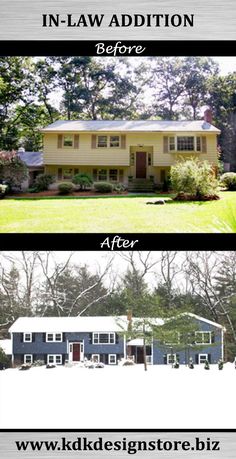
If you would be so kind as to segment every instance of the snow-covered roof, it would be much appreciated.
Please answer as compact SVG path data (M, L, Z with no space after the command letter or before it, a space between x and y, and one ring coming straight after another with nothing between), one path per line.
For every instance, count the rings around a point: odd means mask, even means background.
M43 165L43 152L36 152L22 151L18 151L18 154L21 160L25 162L28 167L42 167Z
M144 342L145 341L141 338L135 338L137 339L133 339L127 342L128 345L135 346L143 346Z
M12 340L10 339L6 339L4 340L0 340L0 348L2 348L5 353L5 354L10 355L12 354Z
M91 316L87 317L83 316L77 317L19 317L10 328L9 332L60 332L115 332L119 332L127 330L128 322L126 316L119 316L115 317L111 316ZM219 328L223 328L221 325L214 322L191 313L188 313L188 315L198 320L211 324L211 325ZM164 320L160 318L150 318L145 321L151 323L154 325L163 325ZM133 323L139 323L142 319L136 317L132 319Z
M220 130L203 120L182 120L178 121L150 120L136 120L132 121L126 120L93 120L89 121L85 120L77 120L71 121L59 120L42 129L41 132L91 132L165 132L207 132L220 133Z
M107 332L111 331L118 332L122 330L121 321L118 322L117 317L106 316L82 317L24 317L18 318L10 328L9 331L12 332ZM123 325L126 321L126 317L121 318Z
M202 321L211 325L215 327L217 327L223 329L225 328L221 325L217 323L207 319L203 318L202 317L192 313L187 313L188 316L189 314L189 316L194 318L200 321Z

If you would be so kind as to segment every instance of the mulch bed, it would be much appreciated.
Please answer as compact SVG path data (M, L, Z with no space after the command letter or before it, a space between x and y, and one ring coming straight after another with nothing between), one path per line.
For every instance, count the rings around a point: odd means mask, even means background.
M75 192L65 195L59 194L58 191L54 190L52 191L46 191L35 193L31 193L27 192L17 193L9 195L6 196L6 198L30 198L51 197L64 197L71 196L75 197L98 196L111 195L116 196L119 194L115 192L109 193L98 193L94 191L85 191ZM126 195L129 193L126 191L121 193L118 195Z

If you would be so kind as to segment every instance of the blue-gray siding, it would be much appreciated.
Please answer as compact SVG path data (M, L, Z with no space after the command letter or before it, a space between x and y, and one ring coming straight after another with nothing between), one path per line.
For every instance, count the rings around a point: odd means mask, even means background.
M47 354L62 354L64 363L65 359L68 359L68 343L82 341L84 344L84 357L90 358L92 354L115 354L120 358L124 356L124 339L120 334L116 334L116 342L113 344L92 344L92 332L79 332L75 333L67 332L63 333L63 342L45 342L46 333L33 333L33 342L28 343L22 342L23 333L13 333L13 354L15 359L25 354L34 354L34 360L39 359L46 360ZM195 347L189 346L185 349L181 350L177 348L168 346L161 346L158 342L154 341L153 346L153 364L165 364L167 354L174 353L178 354L180 363L184 364L188 362L189 357L192 357L194 362L198 364L198 354L207 354L211 363L217 363L222 356L222 333L221 329L211 324L201 321L195 319L200 331L208 331L213 332L214 342L212 345L199 346Z

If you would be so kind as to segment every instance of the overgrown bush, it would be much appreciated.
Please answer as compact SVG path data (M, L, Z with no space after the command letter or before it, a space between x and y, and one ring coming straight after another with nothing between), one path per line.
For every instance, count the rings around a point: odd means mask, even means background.
M94 187L96 192L105 193L111 193L113 190L113 185L111 183L107 182L102 182L96 182L94 183Z
M28 175L28 172L26 164L19 157L16 152L12 151L13 152L0 151L0 180L9 186L9 189L16 188L20 189L23 181L27 179Z
M50 174L38 174L35 180L35 188L36 188L38 192L45 191L47 191L50 184L51 184L55 181L54 177Z
M182 159L172 166L170 174L171 186L174 191L179 194L184 194L186 199L189 197L189 199L200 200L205 200L209 197L210 200L214 196L218 197L216 192L218 184L216 179L211 165L206 161L200 161L194 158L195 159L187 159L189 160Z
M63 182L58 185L58 190L59 194L64 195L69 194L73 191L74 187L72 183L70 182Z
M84 190L89 187L93 184L92 176L86 173L78 173L80 174L76 174L73 178L72 181L75 185L79 185L80 186L80 190Z
M227 188L227 190L231 191L235 191L236 189L236 173L232 172L227 172L229 173L224 173L220 178L220 184Z

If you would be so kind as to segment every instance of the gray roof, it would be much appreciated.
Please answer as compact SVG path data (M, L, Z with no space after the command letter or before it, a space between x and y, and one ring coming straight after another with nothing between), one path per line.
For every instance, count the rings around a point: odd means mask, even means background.
M95 120L90 121L84 120L77 120L71 121L59 120L49 125L40 131L45 132L99 132L153 132L194 132L209 132L220 133L220 130L203 120L197 120L193 121L189 120L173 121L145 120L136 120L132 121L124 120Z
M24 161L28 167L42 167L43 165L43 152L36 152L22 151L18 151L18 154L22 161Z

